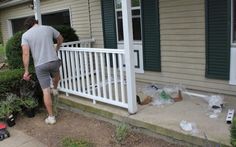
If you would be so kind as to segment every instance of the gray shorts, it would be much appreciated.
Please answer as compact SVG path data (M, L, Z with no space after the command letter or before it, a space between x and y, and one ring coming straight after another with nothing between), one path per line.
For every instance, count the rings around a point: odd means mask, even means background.
M55 60L57 61L52 61L38 66L35 68L37 77L39 81L40 85L42 89L48 88L50 87L50 83L51 79L49 79L55 77L55 76L59 71L59 67L60 69L61 61L59 60Z

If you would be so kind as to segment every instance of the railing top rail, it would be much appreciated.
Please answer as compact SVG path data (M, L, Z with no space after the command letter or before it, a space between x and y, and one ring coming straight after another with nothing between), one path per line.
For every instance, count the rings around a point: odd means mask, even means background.
M125 50L123 49L112 49L96 48L86 48L70 47L61 47L60 50L63 51L75 51L86 52L90 52L105 53L115 53L124 54L125 52Z
M74 41L62 43L62 46L66 45L77 44L89 42L91 43L95 42L95 39L93 38L91 39L87 39L76 41Z

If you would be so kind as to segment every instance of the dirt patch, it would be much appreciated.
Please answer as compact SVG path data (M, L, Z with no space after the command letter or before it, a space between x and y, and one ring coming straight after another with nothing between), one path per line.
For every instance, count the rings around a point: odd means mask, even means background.
M154 138L137 132L129 131L128 135L125 140L123 145L119 145L115 140L115 132L116 126L106 122L92 118L84 116L80 114L71 112L66 110L59 110L59 115L57 119L57 123L54 125L45 125L44 121L46 114L45 110L40 110L34 118L28 118L24 116L18 117L15 128L21 130L27 134L36 138L42 142L50 147L56 147L61 146L61 140L66 137L70 137L78 139L83 139L93 143L97 147L117 147L121 146L130 147L180 147L182 146L169 143L163 140Z

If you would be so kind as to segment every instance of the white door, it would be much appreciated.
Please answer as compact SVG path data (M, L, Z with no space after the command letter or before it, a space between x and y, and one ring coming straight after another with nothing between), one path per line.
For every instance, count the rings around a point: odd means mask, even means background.
M138 42L134 42L133 47L134 47L133 50L133 57L135 69L136 74L137 73L144 73L143 66L143 57L142 44L141 42L137 43ZM118 43L118 48L120 49L124 49L124 44L122 43Z

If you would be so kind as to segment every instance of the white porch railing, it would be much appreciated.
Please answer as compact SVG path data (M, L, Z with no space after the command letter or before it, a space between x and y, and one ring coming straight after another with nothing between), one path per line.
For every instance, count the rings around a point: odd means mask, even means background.
M59 86L60 90L65 92L68 94L73 94L81 96L92 99L94 103L98 101L122 107L127 108L130 114L133 114L137 112L136 92L134 66L132 57L133 42L132 27L131 4L131 0L122 0L122 8L124 36L124 49L121 50L117 49L107 49L89 48L85 48L81 45L82 48L74 47L67 47L71 44L64 44L58 54L62 60L62 67L60 72L62 79ZM123 70L123 65L125 62L125 70ZM127 86L124 85L127 81Z
M90 48L93 42L94 44L95 40L96 39L84 39L86 40L74 41L70 42L66 42L61 45L63 47L81 47Z
M61 77L61 81L59 85L59 90L64 92L67 94L72 94L84 97L85 98L92 99L94 103L97 101L99 101L110 104L125 108L128 108L127 92L126 79L127 76L123 68L124 56L124 50L116 49L109 49L89 48L67 47L61 47L58 53L59 57L62 61L62 67L60 71ZM63 46L70 45L65 43Z

